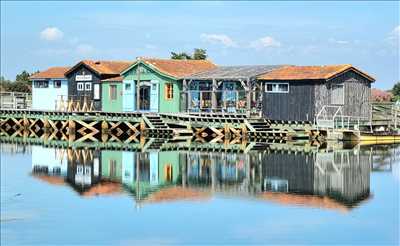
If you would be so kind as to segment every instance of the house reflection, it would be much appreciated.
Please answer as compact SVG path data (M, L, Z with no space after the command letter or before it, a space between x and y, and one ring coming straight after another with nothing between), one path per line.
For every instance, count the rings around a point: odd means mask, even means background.
M184 200L203 200L219 194L230 196L241 197L292 205L299 205L323 208L336 208L347 210L359 204L370 196L370 180L371 160L369 152L365 152L360 148L345 150L287 153L276 151L251 151L247 153L187 152L170 151L150 152L135 152L110 150L76 149L57 150L37 146L32 149L32 175L50 183L55 183L49 178L58 178L60 184L66 184L74 188L80 195L87 196L127 193L132 195L138 203Z

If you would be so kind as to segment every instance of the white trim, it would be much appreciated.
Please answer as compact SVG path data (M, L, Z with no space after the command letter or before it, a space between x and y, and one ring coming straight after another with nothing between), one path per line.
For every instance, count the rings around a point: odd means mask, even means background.
M99 83L95 83L94 85L93 83L93 99L96 100L100 100L100 85Z
M86 82L85 85L84 89L86 90L84 91L91 91L92 89L92 83L90 82Z
M282 93L286 94L290 92L290 87L289 83L269 82L271 83L265 83L265 87L264 91L267 93ZM279 85L287 85L287 91L268 91L267 89L267 85L277 85L279 88Z
M78 84L77 82L77 91L83 91L84 89L84 83L79 82Z

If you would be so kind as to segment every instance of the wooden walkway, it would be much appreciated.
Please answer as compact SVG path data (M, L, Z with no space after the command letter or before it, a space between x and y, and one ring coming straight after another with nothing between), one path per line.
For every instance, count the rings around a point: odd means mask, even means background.
M72 112L0 109L0 133L4 136L26 136L54 140L63 140L77 143L90 141L95 142L118 141L126 144L139 142L141 137L150 138L177 139L185 139L195 137L203 142L218 143L228 142L235 143L246 141L265 142L273 140L288 140L293 138L293 132L278 126L279 122L274 122L259 118L247 118L240 115L236 116L232 114L193 115L189 114L162 114L135 112L130 113L92 112ZM296 122L299 126L304 123Z

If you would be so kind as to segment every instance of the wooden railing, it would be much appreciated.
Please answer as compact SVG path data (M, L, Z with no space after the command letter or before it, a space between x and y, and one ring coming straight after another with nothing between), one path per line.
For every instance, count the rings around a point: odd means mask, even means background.
M59 96L55 103L55 109L56 111L69 112L89 112L94 111L94 108L93 101L87 98L88 97L68 96L69 97L63 96Z
M0 92L0 108L7 109L27 109L31 108L32 102L32 98L31 94L27 93L17 92Z

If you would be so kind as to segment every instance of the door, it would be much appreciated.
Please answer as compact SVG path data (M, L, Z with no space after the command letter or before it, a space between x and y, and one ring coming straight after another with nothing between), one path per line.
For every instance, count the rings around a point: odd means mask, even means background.
M152 80L151 83L150 101L150 111L153 112L159 112L159 82L155 80Z
M134 184L136 178L135 175L136 166L135 165L135 153L133 152L123 151L122 154L122 183L130 187Z
M223 101L224 101L227 112L233 113L236 112L237 95L236 90L236 83L234 82L225 82L223 85Z
M146 84L142 85L141 85L139 90L140 102L140 110L142 110L146 111L150 110L150 92L151 86Z
M122 87L123 93L123 111L126 112L130 112L135 111L135 99L135 82L130 80L126 80L128 81L123 81L123 89Z
M149 153L150 165L150 185L158 185L159 181L159 176L158 171L159 169L158 164L158 152L151 152Z

